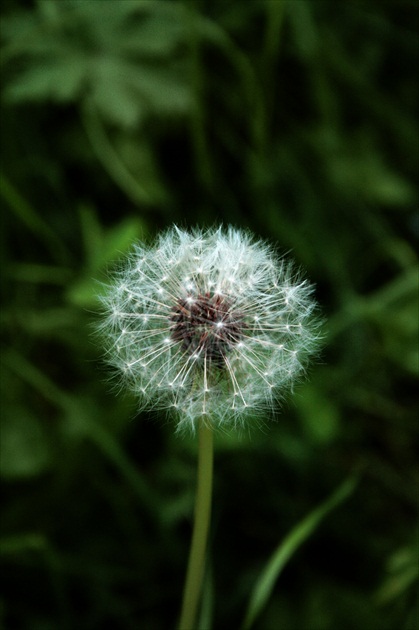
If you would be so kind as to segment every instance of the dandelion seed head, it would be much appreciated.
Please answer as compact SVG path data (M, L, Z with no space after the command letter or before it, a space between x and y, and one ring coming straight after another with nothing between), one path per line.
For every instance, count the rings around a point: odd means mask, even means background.
M295 269L294 264L278 257L269 245L246 232L232 228L187 231L174 227L161 234L156 243L148 247L136 243L131 255L113 278L103 298L104 315L99 326L106 351L106 359L130 388L138 395L142 407L170 409L176 416L178 430L195 430L203 415L215 427L239 426L255 419L275 404L304 372L308 359L318 347L318 320L314 314L316 304L312 297L313 288Z

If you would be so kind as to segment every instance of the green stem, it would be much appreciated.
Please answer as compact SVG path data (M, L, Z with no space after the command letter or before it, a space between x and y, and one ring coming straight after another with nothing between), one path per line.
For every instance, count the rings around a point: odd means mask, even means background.
M212 429L205 422L201 422L199 429L198 471L193 533L186 578L179 626L179 630L193 630L202 588L205 560L205 555L210 521L213 467L213 438Z

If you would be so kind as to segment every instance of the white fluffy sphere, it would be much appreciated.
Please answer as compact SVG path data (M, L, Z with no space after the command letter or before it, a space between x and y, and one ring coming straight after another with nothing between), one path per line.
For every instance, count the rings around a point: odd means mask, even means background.
M132 253L114 277L103 298L104 316L99 327L105 343L107 361L116 369L130 389L138 394L142 407L170 409L176 413L179 430L194 429L203 420L215 427L238 425L256 418L289 390L303 371L308 358L318 346L318 320L314 314L316 304L312 297L312 286L296 272L293 264L278 257L270 246L247 232L233 228L186 231L173 227L161 235L152 247L136 244Z

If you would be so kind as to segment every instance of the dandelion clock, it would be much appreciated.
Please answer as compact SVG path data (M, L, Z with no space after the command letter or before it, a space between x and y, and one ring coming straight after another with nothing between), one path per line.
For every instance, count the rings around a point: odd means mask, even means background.
M190 630L194 627L201 586L210 510L212 467L212 429L251 426L259 421L291 388L304 371L308 358L317 348L318 330L312 286L303 278L292 263L278 256L268 244L255 238L248 232L231 228L187 231L174 227L160 235L152 246L135 245L132 253L115 274L102 299L104 313L99 326L106 352L106 359L127 387L137 395L142 408L164 409L172 414L179 432L191 431L199 434L198 478L194 528L180 623L180 630Z

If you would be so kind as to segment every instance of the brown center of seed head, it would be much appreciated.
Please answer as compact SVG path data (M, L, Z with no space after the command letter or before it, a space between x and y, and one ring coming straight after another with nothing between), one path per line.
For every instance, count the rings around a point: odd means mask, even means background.
M170 318L171 326L171 338L175 341L181 342L183 349L200 359L209 361L220 367L224 364L224 356L233 346L239 342L246 327L242 313L233 309L233 302L222 295L206 293L179 299L173 307Z

